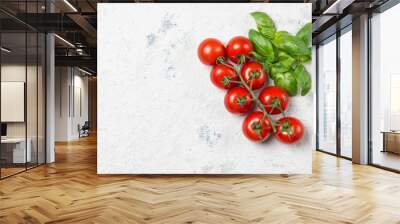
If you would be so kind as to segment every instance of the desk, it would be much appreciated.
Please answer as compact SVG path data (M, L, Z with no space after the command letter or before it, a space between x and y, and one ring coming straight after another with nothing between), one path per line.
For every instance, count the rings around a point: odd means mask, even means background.
M31 162L31 145L32 143L30 138L27 139L27 143L26 152L25 151L25 138L7 138L5 139L1 139L2 149L2 157L9 163L20 163Z
M381 152L390 152L400 154L400 132L398 131L384 131L380 133L384 134L383 135L383 151Z

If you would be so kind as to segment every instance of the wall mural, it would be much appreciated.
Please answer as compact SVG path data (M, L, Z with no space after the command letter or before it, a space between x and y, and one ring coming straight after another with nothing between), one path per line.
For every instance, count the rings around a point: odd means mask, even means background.
M314 86L311 69L311 4L271 4L265 3L233 4L106 4L99 4L98 25L98 173L103 174L246 174L311 173L311 152L314 147Z

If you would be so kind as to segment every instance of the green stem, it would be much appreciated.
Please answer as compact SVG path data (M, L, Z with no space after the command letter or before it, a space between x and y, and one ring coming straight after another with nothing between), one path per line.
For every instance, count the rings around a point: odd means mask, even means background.
M220 62L220 64L224 65L235 70L234 66L233 66L230 64L224 62Z
M240 84L242 84L242 82L238 81L234 81L230 80L231 83Z
M240 64L235 67L234 65L234 71L236 72L240 79L241 84L248 90L252 98L253 98L257 105L262 111L265 117L267 118L271 125L274 132L275 132L275 123L265 109L264 105L261 102L256 96L252 89L251 89L243 79L240 74L240 67L243 65L241 64Z

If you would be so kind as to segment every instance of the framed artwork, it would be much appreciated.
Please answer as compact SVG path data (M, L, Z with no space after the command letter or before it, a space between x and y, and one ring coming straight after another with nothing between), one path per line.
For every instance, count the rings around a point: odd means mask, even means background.
M314 83L311 65L311 46L308 25L311 21L311 4L229 3L114 4L102 3L98 5L98 174L298 174L310 174L312 169L312 149L314 148L315 124ZM279 105L259 95L268 87L278 87L287 94L286 103L273 92L266 93L272 99L280 99ZM235 52L235 41L240 44L251 42L248 46ZM215 66L228 66L216 74L211 74ZM250 69L247 78L241 73L246 66ZM274 108L279 108L279 113L273 113ZM222 56L218 52L218 45L222 50ZM265 106L263 110L259 103Z

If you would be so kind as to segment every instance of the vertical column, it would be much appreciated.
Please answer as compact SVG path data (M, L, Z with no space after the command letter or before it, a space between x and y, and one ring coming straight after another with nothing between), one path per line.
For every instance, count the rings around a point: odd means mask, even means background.
M363 164L368 164L368 88L369 71L368 66L369 61L368 58L368 15L361 15L361 16L353 20L352 29L353 29L352 42L353 47L352 64L353 64L352 71L353 75L352 82L352 93L353 97L352 106L352 159L354 163Z

